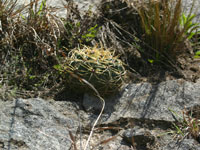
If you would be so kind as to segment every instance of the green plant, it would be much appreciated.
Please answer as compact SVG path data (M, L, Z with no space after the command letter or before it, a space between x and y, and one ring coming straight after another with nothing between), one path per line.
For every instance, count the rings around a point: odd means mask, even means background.
M198 140L196 139L200 138L200 120L197 118L193 118L192 115L185 111L183 111L183 131L187 133L195 139Z
M91 41L95 39L99 30L102 27L98 27L98 24L96 24L93 26L89 21L88 24L83 22L84 21L79 22L69 21L71 20L66 20L65 26L66 32L66 37L63 42L65 42L65 47L69 49L72 49L78 46L78 45L82 45L82 44L86 45L86 44L90 45ZM89 16L84 16L87 17Z
M61 21L55 16L51 13L51 9L46 6L46 0L43 0L40 5L38 0L33 0L28 4L20 8L17 8L17 0L8 0L4 1L0 1L0 18L2 29L0 32L0 64L0 77L5 78L6 84L13 86L17 85L21 89L32 89L31 85L40 88L45 88L49 85L53 83L54 78L51 78L52 70L52 66L57 63L57 54L58 56L57 43L58 39L62 36L63 31L61 31ZM26 11L26 15L22 14Z
M166 60L163 56L171 56L174 60L179 54L183 53L183 51L184 45L186 40L191 38L195 33L194 31L199 28L198 24L193 24L192 21L195 16L190 14L186 17L183 13L182 8L182 0L172 0L166 1L166 0L162 2L153 0L148 0L147 4L140 5L137 9L138 13L141 19L141 22L144 34L144 40L154 51L153 59L154 58L157 62L161 59L165 59Z
M86 42L90 42L91 41L96 37L97 33L100 28L101 27L98 27L97 23L96 25L88 29L88 32L86 34L82 35L82 39L86 41Z
M58 42L59 48L60 49L66 48L70 50L80 46L81 45L86 45L90 46L92 45L91 41L96 38L97 33L100 28L100 27L97 23L97 21L98 17L93 13L92 12L90 7L89 9L84 11L84 13L79 10L77 5L71 1L66 4L64 6L67 10L68 14L67 12L66 18L62 18L62 23L64 26L64 34L61 38L60 37Z
M57 77L58 76L53 75L55 71L52 66L58 64L58 60L67 55L63 49L65 45L69 50L87 41L89 44L96 35L97 31L99 27L90 14L85 14L84 16L80 16L80 13L76 6L70 2L66 7L68 13L66 18L60 18L52 13L53 9L52 9L46 5L46 0L38 1L40 0L33 0L28 4L20 8L16 8L17 0L7 0L5 1L0 1L0 20L2 25L2 29L0 32L0 63L3 65L0 65L0 77L8 78L8 85L18 85L19 88L31 89L36 87L43 88L52 87L52 84L57 83ZM78 42L80 38L83 42ZM8 73L8 76L3 75ZM22 13L26 11L26 14ZM65 27L65 23L67 24Z
M78 76L78 77L84 79L93 85L100 93L105 95L109 93L111 93L118 90L118 88L122 85L124 76L126 72L120 59L119 59L113 54L115 53L108 50L106 50L102 47L97 49L97 46L93 47L86 47L86 46L82 49L75 49L71 51L70 52L64 63L60 63L59 65L54 66L66 79L66 81L71 87L75 89L79 88L83 90L87 89L86 85L75 78L73 78Z
M174 125L177 131L177 135L178 134L184 137L187 136L187 137L191 137L197 140L200 138L200 120L197 118L195 118L191 115L193 115L192 112L190 114L188 110L187 112L186 109L182 111L182 117L178 116L176 112L170 109L170 110L177 119L178 122L176 126L175 122Z
M200 58L200 51L197 51L195 54L194 58Z
M181 17L180 18L180 24L183 29L185 27L186 28L185 33L186 34L188 39L190 39L195 35L200 33L199 31L195 31L200 28L199 23L193 23L192 21L196 16L197 15L193 14L187 16L183 13Z

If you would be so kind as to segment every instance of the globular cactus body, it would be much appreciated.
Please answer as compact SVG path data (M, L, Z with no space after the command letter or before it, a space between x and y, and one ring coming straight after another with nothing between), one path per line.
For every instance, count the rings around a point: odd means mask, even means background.
M66 72L65 76L67 80L67 84L71 86L73 88L79 90L84 90L90 89L87 85L76 78L74 78L72 74L76 75L80 78L84 79L94 86L99 92L100 94L105 95L112 93L118 90L122 84L123 83L123 79L126 73L125 69L121 60L114 56L114 52L109 51L111 50L105 50L104 48L90 47L86 47L86 46L82 49L75 49L71 51L70 51L65 63L62 65L62 69Z

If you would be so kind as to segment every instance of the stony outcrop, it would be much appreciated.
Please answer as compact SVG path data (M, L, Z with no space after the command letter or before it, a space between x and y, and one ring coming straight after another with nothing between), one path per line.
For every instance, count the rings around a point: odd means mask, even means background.
M38 98L36 99L17 99L12 101L8 101L4 102L0 101L0 150L17 150L15 149L23 150L44 150L48 149L61 150L66 150L70 149L72 142L69 134L73 134L77 131L78 123L75 118L65 116L57 111L53 105L48 102Z
M184 107L191 108L195 106L200 104L200 97L199 93L200 89L199 83L194 83L188 82L181 80L170 80L172 81L163 82L157 85L153 85L149 83L129 84L124 90L124 91L117 96L106 100L106 107L104 112L110 114L110 116L106 123L109 123L117 120L121 118L121 117L126 118L144 119L148 120L169 121L175 121L170 109L180 114ZM100 110L101 106L98 99L94 99L87 95L86 94L83 103L85 109L90 110L90 108Z
M196 140L196 144L188 144L194 142L193 140L188 142L176 142L172 140L172 136L166 135L163 133L166 133L173 128L175 123L181 118L176 117L177 113L182 118L182 113L184 109L188 110L192 110L197 113L200 113L200 82L196 83L189 82L181 80L172 80L153 85L149 83L130 84L120 93L114 97L105 99L106 105L103 117L102 116L101 124L105 126L109 125L114 126L125 127L122 129L124 140L130 142L133 138L137 149L169 149L170 145L175 148L181 145L182 149L186 149L190 146L198 148L200 145ZM84 97L83 104L84 108L88 111L92 111L97 112L101 110L101 104L97 98L90 96L86 94ZM127 128L128 123L133 125ZM159 136L164 134L166 136ZM159 147L155 147L159 145Z
M185 106L187 110L192 110L196 113L195 117L200 118L200 93L200 82L194 83L181 80L164 81L158 84L142 83L136 84L132 83L128 84L121 93L106 99L106 106L103 114L90 143L90 148L107 150L108 149L113 150L118 149L125 150L129 150L133 147L138 150L168 150L173 149L186 150L191 149L196 150L200 150L200 141L191 137L183 137L177 134L173 124L178 124L177 120L180 119L170 110L172 110L182 117L181 111L182 112ZM0 149L7 149L16 150L14 149L27 150L32 149L37 150L50 149L61 150L74 149L74 141L77 149L81 149L79 144L82 143L82 148L85 144L91 129L91 127L98 115L99 111L101 108L101 104L96 97L85 94L83 100L75 101L69 101L65 97L65 101L45 100L39 98L29 99L16 99L12 101L0 100ZM171 132L171 134L166 133Z

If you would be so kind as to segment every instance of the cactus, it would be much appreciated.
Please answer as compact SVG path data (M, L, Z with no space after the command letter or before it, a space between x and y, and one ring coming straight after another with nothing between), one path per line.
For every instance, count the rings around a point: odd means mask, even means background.
M97 48L97 46L93 47L85 47L81 49L75 49L69 52L68 56L64 64L61 65L61 69L65 72L66 81L71 87L80 91L89 89L87 85L86 84L81 82L72 76L71 74L75 74L77 76L86 80L90 83L103 95L109 94L114 92L118 90L122 84L126 72L122 62L118 57L114 56L114 52L111 52L109 49L105 50L103 47Z

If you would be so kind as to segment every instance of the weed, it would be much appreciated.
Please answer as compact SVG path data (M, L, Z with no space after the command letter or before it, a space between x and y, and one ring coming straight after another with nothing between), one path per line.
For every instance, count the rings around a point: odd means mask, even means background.
M194 57L196 58L200 58L200 51L198 51L196 52Z
M59 56L58 44L57 44L59 40L64 33L62 22L59 18L51 14L51 9L46 6L46 0L43 0L39 6L39 0L35 0L26 5L19 9L16 7L17 1L7 0L0 3L0 19L1 23L0 38L0 78L2 78L4 83L11 85L16 85L20 88L31 89L30 86L43 87L49 86L50 83L53 84L57 77L52 77L53 71L54 71L51 66L57 64L57 60ZM27 12L26 16L21 12Z
M98 31L101 27L97 24L97 16L91 13L90 9L86 11L85 12L82 16L81 13L78 9L78 6L73 3L69 3L68 6L66 6L64 7L69 8L70 6L69 13L66 18L67 19L63 19L64 29L65 32L63 36L60 40L59 43L61 46L66 48L69 49L69 50L79 46L84 45L92 46L91 42L95 39Z
M195 118L191 115L193 115L192 112L190 114L185 108L182 112L182 117L178 116L177 113L171 110L170 110L178 119L177 118L178 124L176 125L175 123L174 125L177 131L177 134L182 136L183 137L188 137L192 138L191 137L197 140L197 142L200 138L200 120L197 118Z
M198 24L193 24L192 21L195 16L190 14L187 16L184 15L182 9L182 0L175 0L163 1L162 3L158 1L149 0L147 4L144 4L137 8L139 15L141 19L141 22L144 34L144 40L149 46L153 48L154 52L154 56L153 57L156 61L163 60L163 58L166 62L166 58L161 55L168 56L169 56L173 59L176 60L177 56L182 53L184 53L183 49L185 43L187 39L191 39L194 35L195 33L194 31L199 28Z
M199 27L199 23L193 23L192 21L196 16L197 15L193 14L187 16L183 13L180 19L180 24L183 29L185 27L186 29L185 34L186 34L188 39L190 39L195 35L200 33L199 31L195 32L200 26Z
M95 26L90 28L89 30L88 28L88 33L87 33L83 35L82 34L82 39L86 41L87 42L89 42L93 40L97 35L98 30L102 27L98 27L97 23Z

